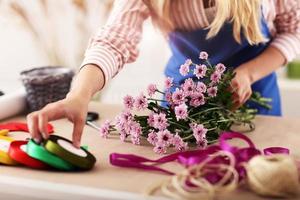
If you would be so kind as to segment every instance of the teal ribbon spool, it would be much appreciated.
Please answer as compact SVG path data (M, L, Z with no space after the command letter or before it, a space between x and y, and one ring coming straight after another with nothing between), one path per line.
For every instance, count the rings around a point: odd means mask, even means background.
M45 149L50 152L61 158L69 163L70 163L80 169L84 170L88 170L92 168L96 162L96 158L88 151L84 148L83 147L79 148L75 148L70 140L64 138L56 135L50 135L48 139L46 140L45 145Z
M41 161L57 169L65 171L71 171L76 169L77 168L63 159L57 156L46 150L44 146L42 144L40 145L35 142L31 139L30 141L29 139L27 146L26 151L29 156Z

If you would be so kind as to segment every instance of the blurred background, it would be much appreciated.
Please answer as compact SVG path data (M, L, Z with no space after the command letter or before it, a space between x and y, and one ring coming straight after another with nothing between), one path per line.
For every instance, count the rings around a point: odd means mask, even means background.
M85 49L87 46L89 37L100 27L104 24L112 6L113 0L66 0L62 1L40 0L0 0L0 90L9 93L18 90L22 85L19 75L21 71L35 67L44 66L62 66L71 68L77 71L81 63ZM95 99L104 103L113 103L118 104L122 103L122 99L126 94L137 95L146 88L148 84L154 81L162 87L163 79L163 70L168 58L170 54L168 47L164 39L152 25L149 20L144 25L144 33L142 41L140 45L140 55L138 59L135 63L126 65L122 71L108 84L104 91ZM283 111L285 116L300 116L300 75L297 75L297 71L300 71L300 62L296 59L293 63L278 70L280 90L282 95Z

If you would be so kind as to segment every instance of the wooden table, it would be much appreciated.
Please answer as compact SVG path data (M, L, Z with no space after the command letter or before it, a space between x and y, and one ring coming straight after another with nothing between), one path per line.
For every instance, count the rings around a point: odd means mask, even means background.
M162 197L149 198L142 195L152 185L161 181L169 178L168 176L150 172L141 171L134 169L128 169L115 167L109 164L109 154L114 152L125 153L132 153L141 155L152 158L156 158L160 156L154 154L151 146L144 144L140 146L136 146L129 143L123 143L116 136L109 139L102 139L96 130L86 126L83 135L82 144L88 145L89 149L97 158L97 163L93 170L86 172L78 172L74 173L34 170L23 167L0 166L0 199L86 199L90 200L95 199L142 199L146 198L151 199L166 199ZM255 143L260 148L275 146L283 146L289 148L294 155L300 158L300 130L299 125L300 119L269 117L258 116L255 121L256 127L255 131L247 134ZM116 114L121 110L121 106L108 105L104 105L93 103L89 106L91 111L99 111L101 120L108 119L113 119ZM250 192L243 190L238 190L219 199L236 199L253 200L264 199ZM52 123L54 126L57 134L71 138L72 124L64 120L59 120ZM29 136L24 133L16 132L11 135L19 139L23 139ZM176 163L165 165L165 167L174 170L180 169ZM25 121L24 117L10 119L7 121Z

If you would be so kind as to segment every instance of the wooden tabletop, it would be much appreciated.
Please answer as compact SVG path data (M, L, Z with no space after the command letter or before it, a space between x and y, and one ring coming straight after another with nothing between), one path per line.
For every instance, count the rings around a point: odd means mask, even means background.
M84 130L82 141L82 145L88 145L89 151L93 153L97 158L97 162L95 166L91 171L85 172L63 172L35 170L23 167L0 166L0 189L1 199L25 199L56 199L136 199L149 198L144 196L145 191L154 184L158 183L171 177L162 174L131 169L120 168L110 165L109 160L109 155L114 152L125 153L132 153L152 158L160 157L152 151L152 147L143 142L141 146L136 146L130 143L124 143L119 140L117 136L112 136L108 139L101 138L96 130L86 126ZM300 119L293 118L269 117L258 116L255 120L256 130L247 134L259 148L263 148L273 146L281 146L289 148L294 156L300 157L300 130L299 125ZM121 111L121 107L116 105L102 105L97 103L93 103L89 106L91 111L96 111L100 113L100 121L107 119L113 119L116 114ZM220 199L231 199L258 200L263 198L245 190L238 190L234 192L221 197ZM51 123L54 125L56 134L71 138L72 124L64 120L59 120ZM25 139L29 134L19 132L15 132L10 135L17 139ZM178 164L174 163L163 166L174 171L182 169ZM24 116L6 120L9 121L26 121ZM166 199L157 196L153 199Z

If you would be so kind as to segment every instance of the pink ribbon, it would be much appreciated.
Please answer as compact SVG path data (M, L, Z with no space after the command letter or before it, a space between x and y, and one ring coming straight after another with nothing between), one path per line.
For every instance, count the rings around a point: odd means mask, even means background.
M136 155L132 154L126 154L114 153L110 154L110 163L115 166L123 167L128 168L135 168L144 170L149 171L156 171L161 172L168 175L173 175L174 173L170 171L157 166L158 165L170 162L176 161L182 165L186 167L200 163L204 160L210 155L221 150L226 151L232 153L236 160L236 168L241 178L245 177L245 169L241 164L248 161L255 156L258 155L285 154L289 154L289 149L282 147L271 147L263 149L263 153L255 147L254 143L245 135L240 133L234 132L223 132L220 136L219 141L219 145L213 145L209 146L205 149L201 149L192 151L179 152L162 157L158 159L150 159ZM234 138L244 140L249 146L241 148L228 144L228 140ZM211 161L211 163L227 163L226 158L218 157ZM212 182L217 181L220 177L215 174L210 174L210 177L206 178Z

